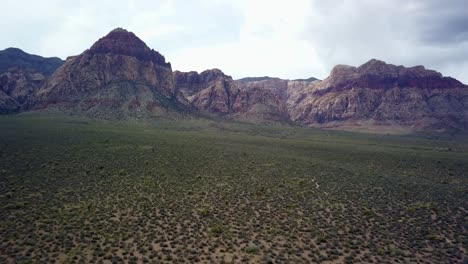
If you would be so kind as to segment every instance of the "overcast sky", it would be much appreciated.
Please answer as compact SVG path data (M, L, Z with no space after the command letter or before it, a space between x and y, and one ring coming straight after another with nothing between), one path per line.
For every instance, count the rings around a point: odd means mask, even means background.
M135 33L152 48L163 54L176 70L186 71L219 68L235 78L250 76L273 76L290 79L312 77L325 78L335 64L347 64L357 66L374 57L393 64L411 66L421 64L468 83L468 0L328 0L324 1L304 0L210 0L142 0L138 1L108 0L44 0L38 1L2 0L2 17L0 21L0 48L17 47L27 52L44 56L57 56L63 58L80 53L91 46L95 41L116 27L123 27Z

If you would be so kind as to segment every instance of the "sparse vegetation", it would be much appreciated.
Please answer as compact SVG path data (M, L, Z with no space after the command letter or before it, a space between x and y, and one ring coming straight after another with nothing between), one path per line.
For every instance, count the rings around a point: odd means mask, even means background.
M162 120L143 125L130 122L84 121L61 117L21 115L0 117L0 135L8 144L0 145L0 263L17 262L114 262L118 263L223 262L305 263L316 262L373 263L466 262L468 239L466 229L466 216L468 185L468 141L464 136L453 140L441 136L436 141L424 135L412 136L370 135L276 126L258 126L235 123L216 123L199 120L167 121Z

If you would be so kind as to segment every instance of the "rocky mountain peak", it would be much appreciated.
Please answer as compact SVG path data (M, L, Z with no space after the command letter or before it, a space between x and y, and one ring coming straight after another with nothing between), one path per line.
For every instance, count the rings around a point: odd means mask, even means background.
M214 69L206 70L200 73L200 75L201 79L205 82L209 82L215 80L221 79L227 77L231 77L226 75L219 69L215 68Z
M337 64L331 71L329 79L330 78L335 78L346 75L351 75L355 73L356 73L356 67L341 64Z
M170 63L166 63L164 56L155 51L151 49L139 38L132 32L126 30L122 28L116 28L100 39L95 43L91 47L88 52L94 54L113 54L129 56L135 57L143 61L151 61L156 64L163 66L170 67Z
M436 71L427 69L420 65L412 67L397 66L392 64L388 64L383 61L372 59L356 68L351 66L343 65L338 65L333 68L329 77L321 84L322 88L335 89L339 90L355 88L387 89L395 87L413 87L423 89L435 89L458 88L465 87L462 83L450 77L445 77L440 73Z
M391 64L388 64L383 61L375 59L372 59L367 62L363 64L356 69L358 74L363 75L375 75L388 76L392 76L397 77L398 75L399 67Z

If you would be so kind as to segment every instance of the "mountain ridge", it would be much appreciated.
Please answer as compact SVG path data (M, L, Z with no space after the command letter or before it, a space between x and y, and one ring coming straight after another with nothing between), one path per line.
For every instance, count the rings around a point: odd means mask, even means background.
M0 51L0 72L5 72L11 68L32 69L44 75L48 76L52 74L64 61L57 57L49 57L51 58L42 57L38 55L30 54L18 48L11 47Z
M130 117L147 118L181 113L190 115L199 113L223 118L251 122L279 122L318 127L345 127L380 126L385 127L404 126L414 130L441 128L468 130L468 90L466 85L451 77L445 77L439 72L427 69L423 66L406 67L389 64L374 58L357 67L344 65L336 65L324 81L315 78L288 80L272 77L248 77L236 80L217 69L206 70L199 73L194 71L188 72L172 71L171 65L164 56L149 47L133 33L118 27L98 40L80 55L69 57L51 76L35 77L42 80L32 85L34 78L23 71L21 76L13 78L12 70L8 71L9 80L21 79L22 86L0 80L0 113L10 113L29 110L37 111L54 108L79 114L110 118L125 118ZM19 87L15 94L23 97L12 97L11 87Z

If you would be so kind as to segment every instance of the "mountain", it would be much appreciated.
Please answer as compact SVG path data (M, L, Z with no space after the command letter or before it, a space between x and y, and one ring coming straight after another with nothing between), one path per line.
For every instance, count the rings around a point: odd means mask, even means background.
M358 67L339 65L333 68L329 77L319 82L314 82L311 86L298 90L291 94L288 100L288 108L292 121L304 125L323 127L342 127L359 129L361 127L384 127L390 130L394 127L404 126L412 130L431 129L461 129L466 130L468 126L468 89L464 84L450 77L444 77L438 72L425 69L422 65L408 68L385 63L385 62L373 59Z
M19 111L20 105L11 97L3 91L0 90L0 114L10 114Z
M81 54L70 57L49 77L46 73L53 71L47 66L37 66L25 67L24 53L14 49L8 49L9 59L3 61L3 65L8 65L8 70L0 73L0 113L13 113L26 110L67 112L95 117L114 118L147 118L162 116L198 115L257 123L272 122L293 123L299 125L325 128L391 132L396 131L439 130L468 130L468 87L456 80L420 66L411 67L397 66L373 59L358 67L338 65L333 68L329 77L321 81L314 78L291 80L269 77L251 77L235 80L218 69L207 70L200 73L172 71L171 64L159 53L150 48L132 32L117 28L99 40ZM30 55L37 61L38 56Z
M250 122L274 122L278 121L285 122L289 120L284 103L271 91L263 89L245 89L237 85L238 81L234 81L231 76L227 76L220 69L214 69L201 72L200 74L196 72L174 72L174 81L177 99L193 109L203 113L222 117Z
M96 42L87 50L77 56L67 58L65 62L45 83L37 93L30 106L35 110L42 109L52 109L101 117L115 117L120 118L129 116L138 117L147 117L165 115L170 111L174 113L179 111L177 102L173 98L174 92L172 72L171 66L162 55L151 49L133 33L118 27Z
M43 83L46 78L44 75L32 69L10 68L9 70L0 74L0 96L4 99L0 99L0 113L14 113L20 111L25 103L32 97Z
M59 58L46 58L36 55L29 54L17 48L7 48L7 49L0 51L0 72L6 72L11 68L15 68L33 70L45 76L51 75L57 68L63 64L63 61Z
M58 58L46 58L26 53L20 49L14 48L10 48L0 51L0 114L15 113L21 111L24 105L35 93L39 88L47 77L53 73L59 66L63 64L62 60Z

